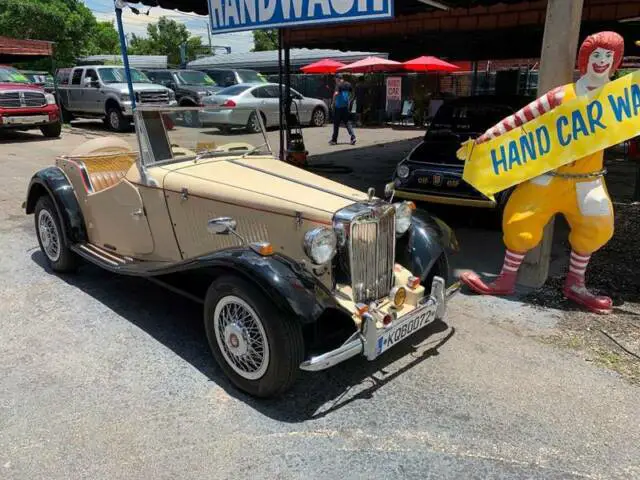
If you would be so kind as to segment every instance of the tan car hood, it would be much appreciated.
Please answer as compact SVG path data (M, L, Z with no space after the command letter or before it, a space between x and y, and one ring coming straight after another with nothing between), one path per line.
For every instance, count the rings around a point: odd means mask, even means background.
M170 170L164 178L164 189L180 192L186 187L189 194L278 213L288 213L299 212L307 219L328 222L336 211L356 202L368 199L364 193L270 157L252 157L243 159L235 157L231 159L212 159L197 162L185 162L169 165L162 168Z

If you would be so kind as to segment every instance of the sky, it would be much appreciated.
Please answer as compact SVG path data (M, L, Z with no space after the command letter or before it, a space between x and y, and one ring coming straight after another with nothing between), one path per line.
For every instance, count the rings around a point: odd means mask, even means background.
M123 19L125 34L134 33L139 36L146 36L146 24L157 22L161 16L165 16L185 24L193 36L202 36L204 46L208 44L207 27L208 17L196 15L192 13L186 14L171 10L162 9L158 7L149 8L140 4L133 4L142 13L136 16L128 9L123 10ZM253 47L253 37L251 32L238 32L212 36L212 45L230 46L233 52L249 52ZM98 20L115 21L114 0L84 0L85 5L92 11ZM144 14L149 10L149 16Z

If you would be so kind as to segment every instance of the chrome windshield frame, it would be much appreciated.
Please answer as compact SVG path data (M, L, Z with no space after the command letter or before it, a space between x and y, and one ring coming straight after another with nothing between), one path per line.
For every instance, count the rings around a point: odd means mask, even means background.
M152 150L143 114L145 112L177 113L189 111L199 112L206 111L219 111L228 110L228 108L213 106L184 107L180 106L150 105L137 105L133 116L136 135L140 153L138 160L138 165L142 175L144 176L145 169L154 166L165 165L180 162L187 160L195 160L198 158L185 157L173 158L157 161ZM245 110L249 115L251 111L256 113L262 136L263 144L269 155L273 155L273 151L269 142L263 120L257 109L237 107L234 107L238 110ZM233 155L229 151L223 152L218 153L212 152L205 158L213 158ZM171 145L171 138L165 126L164 131L166 138L167 144ZM239 150L238 155L242 155Z

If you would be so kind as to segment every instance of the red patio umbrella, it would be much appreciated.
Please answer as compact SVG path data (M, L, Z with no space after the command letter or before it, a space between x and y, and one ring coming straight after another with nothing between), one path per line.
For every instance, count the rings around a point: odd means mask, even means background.
M451 72L459 70L459 67L433 56L422 56L411 60L407 61L402 64L406 70L417 72Z
M337 70L339 72L364 73L385 72L398 70L402 70L402 64L398 62L373 56L371 56L347 65Z
M325 59L310 64L305 66L301 68L302 72L309 74L335 74L338 69L345 66L345 64L341 62L336 61L329 59Z

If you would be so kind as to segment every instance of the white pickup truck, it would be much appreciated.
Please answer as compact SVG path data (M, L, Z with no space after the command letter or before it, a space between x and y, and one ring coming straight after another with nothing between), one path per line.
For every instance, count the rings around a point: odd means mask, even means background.
M58 87L58 101L62 111L63 121L68 122L77 117L94 117L103 118L108 127L115 131L125 131L129 126L132 119L132 104L126 80L125 72L123 66L99 66L80 66L73 68L61 69L56 72ZM131 69L133 88L137 103L148 105L177 105L175 95L173 91L161 85L153 84L143 73L136 69Z

